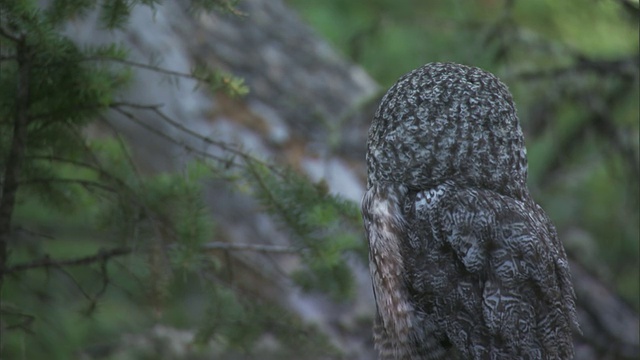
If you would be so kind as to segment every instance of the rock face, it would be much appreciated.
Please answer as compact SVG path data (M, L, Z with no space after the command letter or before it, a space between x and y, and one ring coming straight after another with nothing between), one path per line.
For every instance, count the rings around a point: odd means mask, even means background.
M190 155L179 142L194 150L216 154L220 150L179 128L183 127L197 134L240 145L249 152L294 166L314 180L324 179L330 191L359 202L365 189L364 158L367 131L376 106L379 87L362 69L344 60L310 29L280 0L244 0L239 3L239 14L197 13L189 10L189 0L165 0L153 10L139 5L134 8L128 25L122 31L106 32L97 25L96 14L68 26L67 33L79 43L123 43L129 50L129 59L138 63L153 64L175 72L188 73L197 65L206 64L243 78L251 92L240 100L212 93L203 88L194 89L195 81L139 68L134 73L134 81L120 96L119 101L134 104L161 105L162 113L179 122L180 127L172 126L148 108L128 108L143 126L115 111L106 115L107 121L130 140L139 168L149 172L182 169ZM357 292L354 301L347 305L334 303L323 297L301 294L280 271L295 267L296 258L283 256L276 261L264 255L236 252L228 254L239 284L298 313L304 319L317 324L350 359L372 359L371 321L375 311L368 272L363 264L354 264ZM580 318L585 336L577 338L576 348L579 359L615 358L630 359L638 355L638 316L589 275L580 271L574 272ZM231 191L221 182L207 188L207 196L226 241L286 245L289 239L270 218L261 212L253 199Z
M96 14L68 26L67 33L77 42L83 44L122 43L129 51L129 61L153 65L176 72L188 73L197 65L204 64L242 78L250 89L249 94L238 99L196 87L195 81L139 68L134 71L134 82L119 96L119 101L132 104L161 105L162 112L194 133L240 146L247 152L288 164L308 175L313 180L324 180L331 191L358 202L364 191L364 155L369 116L359 116L361 106L377 94L379 87L361 68L344 60L279 0L248 0L238 3L239 14L195 13L189 9L189 0L166 0L154 10L141 6L134 7L129 23L122 31L106 32L99 27ZM374 307L366 264L353 263L358 288L355 300L348 305L334 303L323 297L301 294L280 271L292 270L296 263L295 257L279 256L275 265L272 258L255 253L231 252L229 262L237 276L234 281L260 295L295 311L303 318L318 325L351 359L369 359L373 357L369 322L362 323L359 319L371 319ZM205 143L200 139L164 121L149 108L126 108L142 125L115 110L106 115L108 123L129 139L137 163L144 171L153 172L182 169L190 154L178 142L196 150L217 154L220 150ZM287 245L288 239L252 198L233 192L222 181L207 188L207 197L225 240L230 242Z
M134 8L128 25L123 31L107 32L101 30L94 16L70 26L68 33L79 42L96 44L116 42L125 44L130 51L130 60L142 63L151 63L176 72L189 73L197 64L203 64L232 73L244 79L250 89L250 94L238 101L214 95L204 90L194 91L195 82L150 71L136 71L134 84L121 96L128 101L146 104L163 104L162 111L202 134L218 132L222 136L237 133L238 140L250 150L267 151L269 155L279 155L288 150L302 150L304 155L320 156L347 144L358 144L358 162L364 155L364 145L368 118L362 125L363 132L346 132L350 139L343 139L341 128L361 103L377 93L378 85L359 67L347 62L336 54L326 42L321 39L299 20L296 14L279 1L241 1L239 7L240 14L193 13L185 0L165 1L154 10L140 6ZM152 167L163 168L166 164L156 164Z

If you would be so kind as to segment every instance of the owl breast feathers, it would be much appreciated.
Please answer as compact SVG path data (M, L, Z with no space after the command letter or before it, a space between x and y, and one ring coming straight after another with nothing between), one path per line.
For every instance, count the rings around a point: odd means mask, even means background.
M432 63L402 76L383 98L370 129L367 146L368 188L361 205L370 252L370 266L377 309L373 339L381 359L569 359L573 357L572 329L578 329L573 288L567 259L553 225L542 209L532 200L526 187L527 165L523 136L510 92L496 77L480 69L454 64Z

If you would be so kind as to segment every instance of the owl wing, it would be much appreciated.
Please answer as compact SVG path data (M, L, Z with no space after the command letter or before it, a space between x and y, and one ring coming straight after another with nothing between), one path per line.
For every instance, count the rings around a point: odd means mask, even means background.
M445 187L417 192L407 196L405 215L408 229L404 252L407 288L415 308L425 326L437 328L435 336L444 344L452 345L465 359L570 359L573 355L571 328L576 323L574 298L566 256L553 227L540 207L533 203L522 202L487 190L465 189Z
M402 248L407 236L408 229L403 213L403 206L408 192L407 188L401 185L387 183L374 185L365 193L362 204L362 210L365 229L369 244L370 268L377 313L374 326L374 341L380 360L414 359L429 360L450 359L447 349L443 349L438 340L432 334L433 330L418 322L419 318L411 300L405 280L406 274Z

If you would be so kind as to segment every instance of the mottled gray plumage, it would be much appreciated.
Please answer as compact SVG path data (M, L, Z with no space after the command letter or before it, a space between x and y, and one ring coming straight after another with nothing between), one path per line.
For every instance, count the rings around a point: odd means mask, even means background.
M532 200L526 187L527 163L523 136L510 92L496 77L480 69L454 64L432 63L406 74L388 91L375 115L369 134L367 155L368 189L363 200L362 209L370 250L370 264L377 310L374 332L375 344L381 359L569 359L573 356L572 328L577 328L574 295L567 259L554 227L542 209Z

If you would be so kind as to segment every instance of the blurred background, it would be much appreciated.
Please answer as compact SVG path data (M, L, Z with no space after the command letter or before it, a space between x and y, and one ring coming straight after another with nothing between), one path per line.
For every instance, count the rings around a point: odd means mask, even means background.
M364 68L386 90L402 75L427 62L456 62L483 68L498 75L513 92L527 141L530 171L529 184L535 197L554 220L566 245L590 258L585 263L606 262L612 281L627 300L638 305L638 120L638 3L631 1L492 1L373 1L362 4L351 1L332 1L322 2L297 0L290 2L308 23L320 32L345 57Z
M368 126L383 94L402 74L431 61L455 62L481 67L497 75L513 93L528 147L530 191L554 222L571 261L583 334L576 334L577 359L635 359L640 356L638 312L640 303L639 3L633 0L480 0L476 1L344 0L167 0L159 1L7 1L0 3L0 246L1 292L0 359L373 359L371 332L374 310L359 203L365 187L364 153Z

